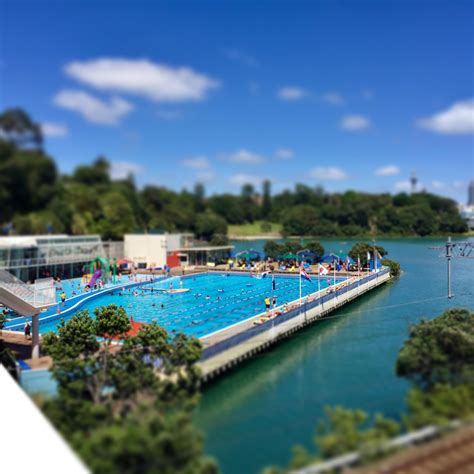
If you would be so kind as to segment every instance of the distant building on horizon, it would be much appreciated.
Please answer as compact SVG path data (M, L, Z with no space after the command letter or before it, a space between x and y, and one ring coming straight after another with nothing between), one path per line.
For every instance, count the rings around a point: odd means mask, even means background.
M471 180L469 184L468 191L468 200L467 205L470 206L474 206L474 180Z

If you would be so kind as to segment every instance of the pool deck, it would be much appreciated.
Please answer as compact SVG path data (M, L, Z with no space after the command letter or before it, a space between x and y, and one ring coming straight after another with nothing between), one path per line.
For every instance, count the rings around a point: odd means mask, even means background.
M385 268L381 271L353 277L333 288L325 289L289 304L286 310L275 316L262 320L267 313L260 314L201 338L204 348L203 354L198 364L201 370L204 383L219 375L243 361L283 339L306 326L313 323L336 309L357 298L390 280L389 268Z
M357 298L390 280L390 274L387 267L382 270L374 273L364 273L358 276L353 273L337 273L336 277L347 277L345 281L337 284L333 287L326 288L302 298L250 317L200 338L204 348L202 357L198 364L202 372L203 382L208 381L248 358L265 349L349 302ZM23 332L7 330L4 329L0 335L2 339L24 359L28 359L31 352L32 339L25 339ZM34 369L44 369L49 367L51 363L50 358L41 358L36 362L29 365ZM131 286L144 283L131 282L127 284L118 285L114 288L109 288L87 295L96 297L118 287ZM286 276L299 277L294 273L282 273ZM76 311L75 303L68 311ZM249 273L241 270L232 273ZM211 269L205 267L206 273Z

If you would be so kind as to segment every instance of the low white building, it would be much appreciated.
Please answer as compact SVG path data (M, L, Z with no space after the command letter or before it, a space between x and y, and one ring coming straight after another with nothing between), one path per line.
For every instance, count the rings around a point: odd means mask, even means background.
M133 263L134 267L139 269L150 268L162 268L166 265L173 267L179 266L196 265L205 265L211 262L222 261L228 258L233 247L232 245L216 246L209 246L195 243L193 234L189 233L182 233L178 234L124 234L124 256Z

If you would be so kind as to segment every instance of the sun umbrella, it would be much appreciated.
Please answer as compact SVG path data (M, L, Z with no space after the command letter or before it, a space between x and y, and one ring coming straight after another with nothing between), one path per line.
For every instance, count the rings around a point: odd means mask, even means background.
M286 260L294 259L294 260L298 259L298 255L294 253L288 253L280 257Z
M241 259L249 260L256 259L260 258L261 254L258 251L251 249L247 250L245 250L237 253L235 256L236 258Z
M321 262L326 263L332 263L339 258L333 254L329 254L331 255L326 255L322 257Z

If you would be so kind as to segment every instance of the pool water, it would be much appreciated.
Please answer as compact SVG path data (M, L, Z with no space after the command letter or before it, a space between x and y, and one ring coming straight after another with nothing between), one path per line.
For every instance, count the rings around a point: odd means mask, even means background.
M96 307L112 304L124 307L129 315L136 321L146 323L156 322L171 333L183 332L188 335L202 337L265 311L264 298L272 296L272 281L270 277L258 279L246 275L224 274L201 274L173 278L128 289L123 291L117 290L84 304L80 309L87 309L92 315ZM299 298L299 278L295 276L275 276L275 295L279 306ZM318 291L318 280L315 276L311 282L302 280L302 296ZM41 333L56 330L59 320L43 322L40 327ZM181 286L190 292L176 294L169 294L159 290L169 289L171 282L175 290ZM326 288L334 283L333 278L320 278L319 284L321 289ZM73 288L78 282L72 282L69 288ZM336 284L341 282L341 279L336 279ZM66 281L63 285L67 293Z

